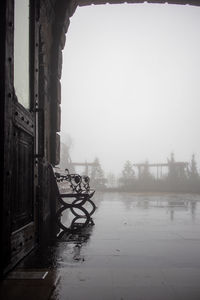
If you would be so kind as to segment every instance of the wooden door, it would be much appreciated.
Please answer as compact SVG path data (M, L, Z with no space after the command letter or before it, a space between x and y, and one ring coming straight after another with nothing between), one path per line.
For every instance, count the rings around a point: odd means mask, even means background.
M14 63L13 64L13 76L14 96L12 106L12 130L13 134L12 151L12 178L11 221L11 237L10 241L11 245L11 266L30 251L35 245L37 237L36 235L37 223L36 193L37 181L37 163L36 159L37 129L36 119L37 101L37 80L38 74L37 57L38 55L37 50L38 46L37 41L37 32L35 18L35 1L27 0L15 0L13 4L14 12L14 29L13 52Z

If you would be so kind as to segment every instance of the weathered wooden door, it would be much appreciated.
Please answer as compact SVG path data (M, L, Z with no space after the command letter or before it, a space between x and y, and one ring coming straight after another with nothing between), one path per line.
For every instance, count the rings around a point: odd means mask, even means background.
M27 0L15 0L13 4L14 14L13 57L13 78L14 94L12 106L12 131L13 135L12 144L12 189L11 193L12 197L11 204L11 264L15 263L33 248L36 242L37 217L36 202L37 170L36 150L37 140L37 131L36 116L38 96L37 87L38 68L37 63L37 59L38 55L37 50L38 46L37 37L37 31L35 19L35 1Z

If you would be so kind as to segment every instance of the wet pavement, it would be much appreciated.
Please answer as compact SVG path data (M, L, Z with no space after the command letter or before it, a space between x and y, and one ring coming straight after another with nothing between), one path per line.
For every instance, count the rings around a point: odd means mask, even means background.
M38 249L30 254L26 259L22 261L3 283L1 299L25 299L76 300L80 299L87 300L163 300L167 299L174 300L200 300L200 195L158 194L100 193L93 197L98 207L93 217L95 225L89 227L79 235L65 236L61 239L42 249ZM63 222L69 219L69 215L63 215Z

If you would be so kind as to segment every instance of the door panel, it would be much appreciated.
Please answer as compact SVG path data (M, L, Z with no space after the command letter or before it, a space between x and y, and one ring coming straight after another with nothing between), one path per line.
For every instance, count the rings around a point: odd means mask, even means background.
M12 223L11 229L12 233L11 238L11 258L14 262L20 259L34 247L35 241L35 211L34 213L35 194L34 165L35 130L34 121L35 117L34 114L25 109L21 104L16 102L13 106L13 129L14 133L13 146L13 165L12 180L13 184L12 195Z
M33 133L25 124L28 125L27 123L33 123L26 112L20 114L24 120L24 125L15 121L14 138L14 152L13 159L14 157L13 174L13 188L12 221L12 231L14 231L25 225L33 220L33 198L34 194L33 183L33 168L34 146L34 137ZM30 129L32 129L31 125ZM26 127L26 129L22 127Z

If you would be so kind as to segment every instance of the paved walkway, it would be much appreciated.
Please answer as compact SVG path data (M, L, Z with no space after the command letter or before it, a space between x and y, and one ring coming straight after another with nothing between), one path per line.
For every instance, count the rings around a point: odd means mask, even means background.
M86 300L200 300L200 195L152 195L107 193L95 195L98 208L94 215L95 226L91 227L81 236L74 236L70 242L64 239L41 250L37 250L26 259L10 274L8 279L4 281L1 291L1 299L8 300L12 299L75 300L81 299Z

